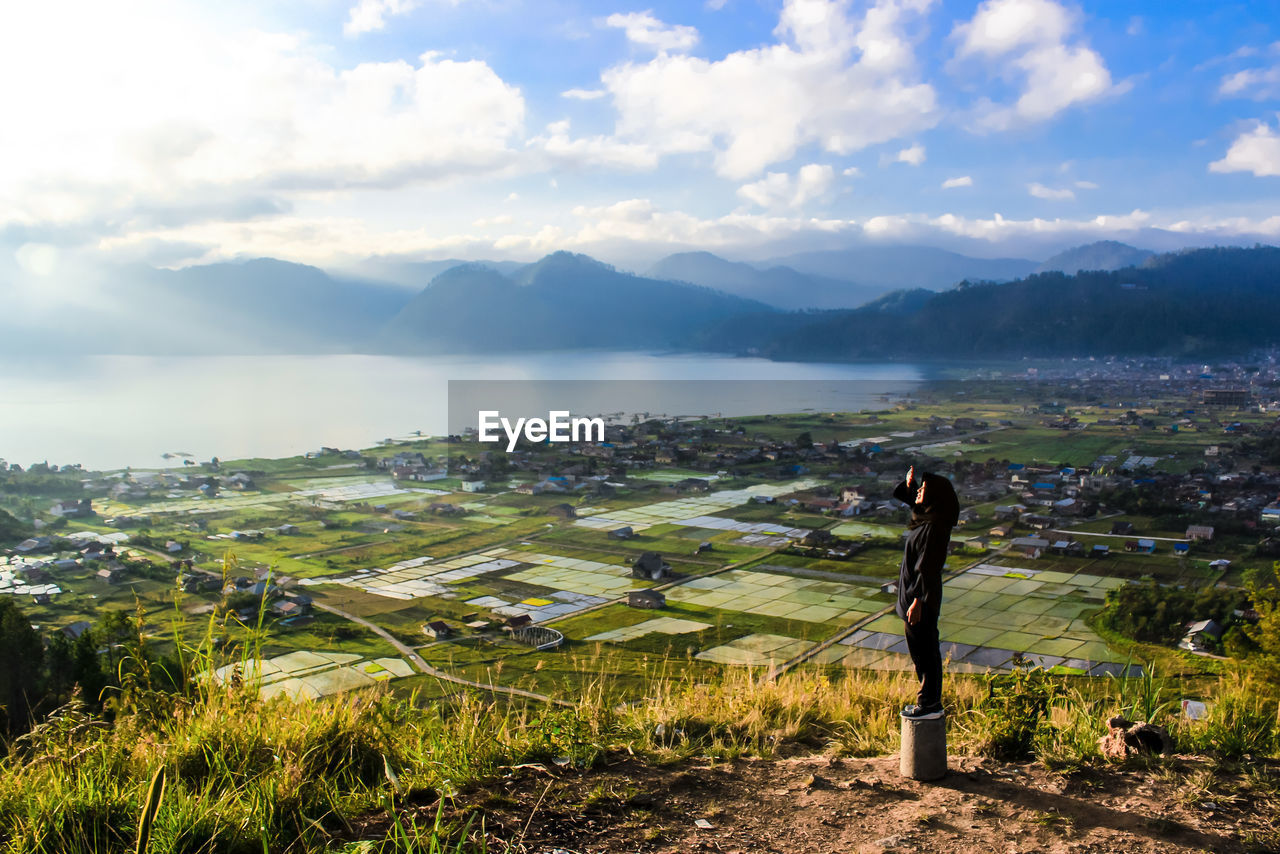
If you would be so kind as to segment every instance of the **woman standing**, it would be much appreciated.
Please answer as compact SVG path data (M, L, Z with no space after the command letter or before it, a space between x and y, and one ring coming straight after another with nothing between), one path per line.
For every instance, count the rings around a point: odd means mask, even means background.
M951 531L958 519L959 503L951 482L943 476L929 473L917 476L912 465L905 478L895 489L892 496L911 506L912 513L899 576L896 612L904 621L904 631L908 647L920 684L917 703L905 707L902 715L919 720L943 716L941 696L942 668L938 624L942 594L942 572L949 546Z

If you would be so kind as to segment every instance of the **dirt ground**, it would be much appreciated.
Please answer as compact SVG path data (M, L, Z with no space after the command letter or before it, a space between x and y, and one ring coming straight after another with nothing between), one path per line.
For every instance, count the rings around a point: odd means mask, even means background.
M534 854L616 854L623 852L722 852L726 854L794 854L798 852L1002 852L1087 852L1137 854L1161 852L1280 852L1280 818L1275 797L1280 767L1256 765L1236 773L1214 772L1204 758L1180 757L1159 767L1086 769L1069 774L1051 773L1038 764L1008 764L980 758L952 758L947 777L924 784L900 777L896 756L841 760L820 756L713 763L698 760L662 767L625 755L586 772L542 764L512 769L509 776L457 794L445 812L453 818L482 812L489 851ZM429 826L437 807L422 805L415 817Z

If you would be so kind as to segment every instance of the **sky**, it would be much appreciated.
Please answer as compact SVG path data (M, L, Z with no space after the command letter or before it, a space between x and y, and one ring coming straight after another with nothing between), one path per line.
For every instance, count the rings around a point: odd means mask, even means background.
M638 270L670 252L702 248L737 261L870 241L931 244L979 255L1042 259L1067 246L1113 238L1151 249L1280 241L1280 3L1012 0L640 0L268 0L189 3L182 0L46 1L9 5L0 45L0 271L53 281L87 265L141 263L172 267L265 255L340 270L370 259L534 259L565 248Z

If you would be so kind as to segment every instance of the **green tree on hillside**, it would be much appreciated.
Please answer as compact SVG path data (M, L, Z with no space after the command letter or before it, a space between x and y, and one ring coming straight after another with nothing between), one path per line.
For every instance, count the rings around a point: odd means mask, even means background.
M0 544L15 543L20 542L28 537L31 531L30 527L4 509L0 509Z
M1258 652L1256 659L1262 668L1275 680L1280 680L1280 579L1274 566L1270 568L1249 570L1244 576L1254 607L1260 615L1258 622L1246 630L1250 641L1257 646Z
M23 731L30 725L33 711L43 696L42 666L44 659L44 647L39 633L32 627L28 618L10 597L0 598L0 730L10 734Z

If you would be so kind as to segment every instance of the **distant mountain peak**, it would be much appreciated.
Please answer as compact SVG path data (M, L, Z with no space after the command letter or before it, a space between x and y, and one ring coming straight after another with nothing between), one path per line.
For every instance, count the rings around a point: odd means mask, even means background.
M513 273L510 277L519 284L527 285L548 276L559 276L594 273L617 273L617 268L586 255L563 250L558 250L529 265Z
M680 260L701 259L714 261L724 263L733 263L709 251L703 250L690 251L675 253L667 256L658 264L673 260Z
M767 305L699 286L645 278L621 271L588 256L567 252L555 252L505 278L487 266L463 265L444 272L410 301L383 329L383 341L396 351L477 352L588 348L685 347L707 328L739 315L769 314Z
M1069 274L1074 274L1082 270L1098 270L1109 271L1142 264L1155 253L1113 240L1102 240L1069 249L1055 255L1039 266L1035 272L1060 271Z
M775 307L790 310L813 308L854 308L880 295L884 289L870 288L844 278L802 273L784 265L771 265L763 269L747 263L730 261L707 251L687 251L666 256L651 267L645 275L661 280L691 283L762 302Z
M436 275L431 282L431 286L446 285L459 281L469 282L477 279L490 280L507 280L502 274L489 265L483 262L465 262L449 268Z
M561 267L566 266L583 267L614 270L613 266L585 254L571 252L566 250L559 250L546 256L532 266L554 266Z

